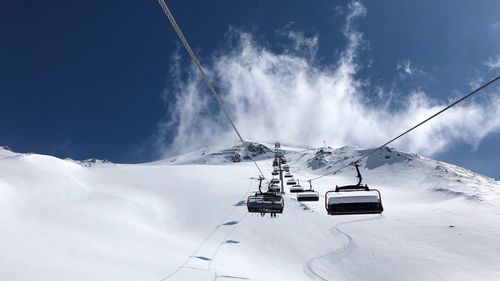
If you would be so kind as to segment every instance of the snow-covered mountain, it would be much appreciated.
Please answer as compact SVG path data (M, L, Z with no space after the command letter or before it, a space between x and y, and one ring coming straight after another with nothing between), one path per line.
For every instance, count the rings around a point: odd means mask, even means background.
M250 146L207 148L152 163L129 165L98 161L80 162L35 154L19 154L0 147L0 280L279 280L500 280L500 182L459 167L386 147L366 158L362 163L363 182L381 191L385 210L383 214L333 217L326 216L323 193L337 185L356 183L354 168L312 182L321 195L320 202L297 203L294 195L286 195L284 214L274 219L246 213L245 201L247 196L257 188L257 172L251 160L256 160L268 176L272 169L272 146L265 143L254 143ZM332 148L311 150L283 146L293 175L304 184L306 180L349 163L367 151L353 147Z
M169 162L175 164L214 164L235 163L245 161L270 159L274 157L274 151L267 146L260 143L251 142L244 145L238 145L227 147L216 147L212 153L208 147L188 153L165 159L156 163L167 163Z

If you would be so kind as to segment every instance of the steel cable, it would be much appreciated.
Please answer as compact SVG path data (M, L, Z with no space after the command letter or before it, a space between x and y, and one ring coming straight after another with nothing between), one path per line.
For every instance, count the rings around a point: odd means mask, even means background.
M215 98L220 108L223 112L226 118L231 125L233 129L244 146L247 144L244 140L242 136L229 115L225 107L222 99L213 86L208 76L205 71L200 62L191 48L188 42L174 18L170 10L166 4L164 0L157 0L161 7L182 43L190 56L194 64L195 64L202 75L203 79L208 87L210 91ZM261 176L265 178L263 173L256 161L252 160L255 165Z
M363 155L355 161L352 162L333 171L314 178L307 180L310 182L319 179L328 175L334 174L346 168L355 164L374 153L376 151L395 141L400 138L427 122L446 111L463 101L478 93L485 88L491 85L500 79L500 75L495 78L483 84L474 90L437 112L414 126L395 137L378 147L371 150L367 153Z

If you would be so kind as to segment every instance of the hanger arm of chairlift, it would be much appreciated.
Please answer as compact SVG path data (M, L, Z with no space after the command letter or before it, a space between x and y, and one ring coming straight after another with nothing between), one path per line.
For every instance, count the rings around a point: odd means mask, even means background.
M356 169L357 174L358 182L356 185L338 186L337 185L335 190L336 192L344 190L361 190L370 191L369 187L366 185L361 185L362 181L362 176L360 172L359 167L360 166L358 163L354 163L354 165Z
M360 186L362 181L362 177L360 172L359 169L359 165L360 164L356 163L354 165L356 169L357 173L357 178L359 179L357 185L358 186Z
M309 187L310 185L309 191L313 191L312 184L311 180L307 181L309 182Z

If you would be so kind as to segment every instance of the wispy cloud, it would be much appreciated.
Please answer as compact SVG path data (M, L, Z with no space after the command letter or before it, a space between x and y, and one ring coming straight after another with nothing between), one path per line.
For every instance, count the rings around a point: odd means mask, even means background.
M370 147L380 144L442 108L444 103L433 100L421 90L415 90L409 95L399 95L398 108L388 106L386 97L395 93L383 93L383 88L376 89L364 80L357 78L358 71L362 66L358 54L365 45L363 34L356 29L355 24L368 12L360 2L353 2L348 6L343 32L348 42L335 64L330 66L320 65L300 51L303 45L296 42L303 42L308 49L315 50L319 40L305 40L296 34L289 37L292 41L289 49L282 52L272 51L256 41L251 34L235 30L231 31L238 41L229 49L214 55L213 63L206 66L219 91L230 114L244 137L256 140L279 141L320 146L325 139L330 146L354 145ZM168 86L176 91L175 100L167 101L170 106L166 122L160 123L157 144L164 155L216 143L228 143L236 138L202 82L199 73L193 68L183 69L178 57L173 57L175 85ZM445 150L458 141L476 145L483 137L500 129L500 99L492 96L485 103L469 102L459 106L418 129L395 145L402 149L429 155ZM366 98L373 91L380 99ZM409 61L406 70L412 71Z
M413 62L408 59L406 59L399 61L396 65L396 69L399 73L400 78L405 78L417 76L417 75L423 77L430 78L427 72L425 71L421 68L416 66Z
M313 34L312 36L306 36L303 32L299 31L293 29L295 23L291 22L285 26L285 28L278 30L277 33L280 36L286 37L291 44L292 42L291 47L294 53L298 54L302 53L303 56L312 59L315 57L318 49L318 41L319 39L317 34Z
M493 30L497 30L500 29L500 21L497 21L491 25L491 27Z
M407 59L397 63L396 69L408 75L412 75L415 71L415 70L412 65L410 60Z
M495 58L491 58L487 60L484 64L484 65L488 67L489 70L493 70L500 69L500 56L499 56Z

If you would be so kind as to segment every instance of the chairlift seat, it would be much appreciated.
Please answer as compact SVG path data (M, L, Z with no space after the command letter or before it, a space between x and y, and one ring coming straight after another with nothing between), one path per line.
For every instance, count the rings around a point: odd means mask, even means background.
M293 177L291 173L287 172L284 177L286 178L290 178Z
M340 193L335 196L333 196L328 199L328 203L329 205L334 204L341 204L360 203L376 203L380 202L379 198L378 196L373 194L359 195L347 195L344 193Z
M293 193L299 193L304 191L304 188L300 185L296 184L298 185L292 185L294 186L290 187L290 192Z
M293 179L291 179L287 181L287 185L295 185L298 183Z
M359 186L355 188L356 186L339 187L334 191L330 191L325 194L325 207L329 215L363 214L375 214L382 213L383 211L381 196L379 191L375 189L368 189L368 187L363 187Z
M256 194L247 198L247 208L250 213L282 213L284 208L284 200L282 196L278 194L270 193L256 193Z
M306 190L300 193L297 193L297 201L303 202L306 201L312 202L313 201L319 201L319 193L313 190Z
M281 190L279 186L276 184L271 184L269 187L269 192L279 192Z

